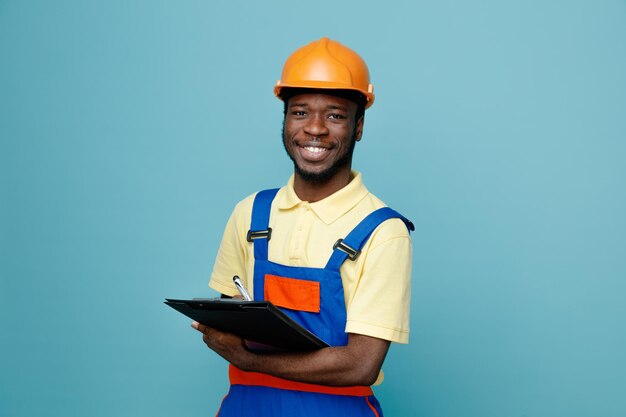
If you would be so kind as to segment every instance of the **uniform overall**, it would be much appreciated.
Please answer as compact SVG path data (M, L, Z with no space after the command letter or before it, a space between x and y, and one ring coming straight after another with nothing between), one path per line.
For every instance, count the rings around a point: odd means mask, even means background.
M401 218L410 230L414 230L412 223L388 207L375 210L363 220L343 239L339 239L334 246L331 257L324 268L295 267L278 264L268 260L268 240L272 237L269 226L270 208L278 189L260 191L256 196L253 205L251 226L247 240L253 242L255 259L254 274L254 300L269 300L298 323L332 346L346 346L349 338L345 331L346 313L343 287L340 272L341 265L347 258L354 260L369 237L379 224L390 218ZM260 373L245 372L231 365L229 369L230 389L218 412L219 417L271 417L282 416L323 417L384 416L370 386L348 387L334 387L296 382Z

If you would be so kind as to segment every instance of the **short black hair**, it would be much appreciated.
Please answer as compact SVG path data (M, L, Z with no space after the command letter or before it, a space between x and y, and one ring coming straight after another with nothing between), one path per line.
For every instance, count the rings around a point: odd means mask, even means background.
M284 88L281 90L280 97L284 103L284 113L286 116L287 112L288 102L291 97L302 94L325 94L343 98L354 102L357 106L355 114L355 124L364 115L367 99L363 94L356 90L338 89L324 89L302 88L293 88Z

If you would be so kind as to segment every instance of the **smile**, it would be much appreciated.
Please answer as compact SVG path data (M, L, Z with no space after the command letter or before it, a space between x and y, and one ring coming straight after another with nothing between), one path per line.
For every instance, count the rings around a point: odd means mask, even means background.
M321 146L317 146L313 144L304 144L298 146L299 154L303 161L311 163L319 163L327 158L331 153L331 148Z
M313 153L320 153L328 151L328 149L320 147L306 146L302 148Z

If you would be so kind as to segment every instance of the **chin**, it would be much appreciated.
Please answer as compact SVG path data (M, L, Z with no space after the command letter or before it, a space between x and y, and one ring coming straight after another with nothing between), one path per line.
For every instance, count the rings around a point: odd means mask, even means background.
M318 172L310 171L301 168L296 165L295 170L298 176L299 176L304 180L308 182L315 183L323 183L328 181L334 177L337 173L339 171L339 167L335 166L329 168Z

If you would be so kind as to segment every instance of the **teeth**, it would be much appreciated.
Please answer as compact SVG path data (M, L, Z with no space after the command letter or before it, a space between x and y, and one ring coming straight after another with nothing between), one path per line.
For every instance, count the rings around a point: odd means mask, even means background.
M326 149L325 148L317 147L312 147L308 146L303 148L306 149L306 150L315 153L320 153L326 151Z

